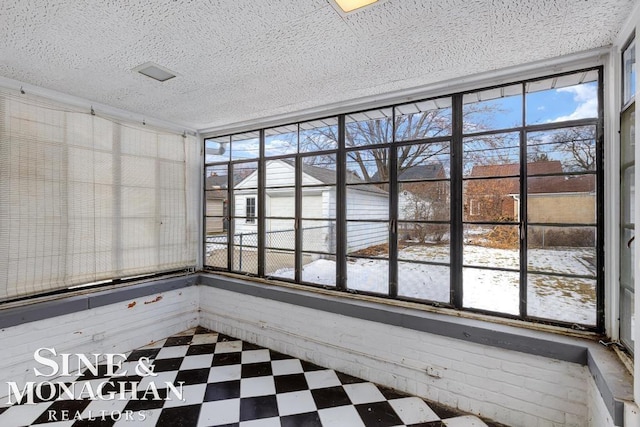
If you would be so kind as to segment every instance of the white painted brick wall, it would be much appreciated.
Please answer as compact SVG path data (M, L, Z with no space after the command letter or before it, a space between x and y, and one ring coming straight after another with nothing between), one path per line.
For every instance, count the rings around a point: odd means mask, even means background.
M603 400L600 395L599 391L595 382L591 376L587 380L586 394L587 394L589 413L588 411L589 425L595 427L615 427L612 418L605 405ZM625 427L623 426L615 426L618 427Z
M199 285L163 293L160 301L144 304L155 299L156 295L136 299L134 307L128 307L134 300L0 330L0 384L15 380L19 384L35 380L33 354L38 347L55 347L59 353L123 353L197 325L203 326L325 366L517 427L576 426L613 427L612 420L586 367L556 360L475 344L411 330L348 317ZM7 387L0 389L0 401L6 401Z
M54 348L58 354L124 353L198 325L198 288L193 286L125 301L119 303L39 321L32 322L0 330L0 404L6 403L9 392L7 382L14 381L21 387L26 381L43 381L35 377L34 367L49 370L38 365L33 358L34 350L44 347ZM158 296L163 298L152 303ZM135 305L128 307L134 301Z
M585 366L467 342L292 305L208 287L200 286L200 324L209 328L384 385L414 394L515 427L539 427L554 426L583 427L588 425L599 427L609 425L600 423L608 413L601 400L597 413L590 409L597 400L590 387L592 380Z

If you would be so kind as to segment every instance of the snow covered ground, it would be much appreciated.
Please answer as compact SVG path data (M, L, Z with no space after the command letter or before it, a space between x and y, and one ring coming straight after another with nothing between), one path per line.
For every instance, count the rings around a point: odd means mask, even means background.
M519 315L519 252L512 249L498 249L469 245L464 246L463 290L463 305L467 307ZM529 273L528 278L528 314L537 317L575 323L594 325L596 313L595 300L595 280L553 276ZM445 245L416 245L402 249L399 253L398 286L400 295L413 298L434 301L449 302L450 275L448 266L420 264L412 261L449 263L449 247ZM595 256L593 250L578 248L559 248L555 249L529 249L528 254L529 271L545 272L595 276L595 266L591 264ZM350 289L386 294L388 290L388 262L384 260L349 258L347 265L347 282ZM331 286L335 286L335 261L319 259L303 266L302 281ZM272 273L272 277L293 278L293 269L285 268ZM516 271L482 270L471 266L493 267L511 269Z

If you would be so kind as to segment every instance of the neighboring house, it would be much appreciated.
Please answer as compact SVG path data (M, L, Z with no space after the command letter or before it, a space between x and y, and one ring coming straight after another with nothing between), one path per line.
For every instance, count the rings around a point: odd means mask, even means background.
M207 235L213 235L221 233L227 230L227 223L225 218L227 215L227 205L228 181L227 176L214 175L206 176L205 184L206 212L207 217L206 226L206 231Z
M551 224L596 224L596 175L568 175L564 172L560 161L540 161L526 164L528 175L549 175L528 178L527 197L528 223L533 224L542 224L529 229L529 244L545 246L591 246L596 232L590 227L555 227ZM469 180L465 182L464 207L465 219L471 221L519 221L520 199L519 178L510 177L501 179ZM480 165L473 168L470 177L494 177L518 175L520 166L516 164L505 164L501 165Z
M551 176L529 177L528 182L528 221L534 223L595 223L595 175L566 175L560 161L540 161L526 164L528 175L547 175ZM511 178L479 180L469 180L465 182L465 193L464 204L465 216L472 221L519 220L519 207L520 199L519 178L509 177L519 174L520 164L501 164L497 165L475 165L471 172L470 177L498 177L503 176Z
M304 164L302 176L302 226L304 250L335 253L335 242L336 178L335 171ZM293 163L281 160L266 161L265 209L266 213L265 230L267 247L291 250L294 249L295 171ZM369 219L388 219L388 193L374 185L366 184L354 175L350 174L348 181L350 185L347 191L347 218L359 222L347 222L347 245L349 253L387 242L388 232L388 224L365 222ZM258 232L255 218L257 211L257 173L253 172L234 187L235 235L254 235ZM317 219L311 222L303 219Z

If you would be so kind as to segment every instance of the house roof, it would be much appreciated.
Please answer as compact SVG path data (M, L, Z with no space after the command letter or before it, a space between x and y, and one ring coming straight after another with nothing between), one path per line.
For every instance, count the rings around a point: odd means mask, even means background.
M343 17L327 0L290 0L268 1L242 0L196 1L187 0L157 1L3 0L0 4L0 77L19 80L28 94L36 86L90 101L99 115L102 104L145 116L148 124L154 118L196 130L227 130L241 123L275 121L283 115L312 111L312 117L328 116L328 108L343 109L348 101L378 100L393 92L412 91L412 97L478 76L522 64L530 64L612 45L625 20L630 16L636 0L550 0L540 1L450 0L387 0ZM175 72L177 76L161 84L133 70L150 60ZM11 86L19 91L20 82Z
M206 177L205 184L205 190L224 189L228 188L228 177L225 175L220 175L214 174Z
M310 176L324 183L334 185L336 182L336 171L311 165L304 165L303 167L303 173L306 173ZM358 184L349 188L372 193L387 194L383 189L373 184L368 183L362 179L355 173L351 171L347 171L346 180L347 184Z
M323 184L332 185L336 185L336 171L331 169L323 168L317 166L305 164L303 167L303 173L319 181ZM381 188L373 184L368 183L352 172L347 174L347 184L357 184L350 187L352 189L356 189L359 191L381 194L387 194L387 192ZM276 159L278 160L270 160L266 162L268 168L271 163L278 162L287 165L294 174L294 162L289 160ZM241 181L235 186L240 186L245 182L255 176L255 172Z
M398 179L401 180L408 180L431 179L442 178L446 177L443 165L440 163L430 163L428 164L422 164L413 166L405 169L399 174Z
M595 185L596 179L595 175L566 175L560 161L541 161L537 162L532 162L527 164L527 171L529 175L550 175L548 176L530 176L527 181L528 186L527 190L529 194L556 193L589 192L595 191ZM516 163L510 164L488 165L477 165L473 167L470 177L486 177L515 176L519 175L520 169L520 165ZM501 186L501 190L507 194L519 193L519 180L516 178L505 178Z

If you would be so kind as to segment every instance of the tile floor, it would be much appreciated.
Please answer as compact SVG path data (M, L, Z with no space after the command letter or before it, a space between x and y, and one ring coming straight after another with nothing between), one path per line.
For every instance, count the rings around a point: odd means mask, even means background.
M328 369L267 349L198 327L165 339L131 352L122 367L110 375L107 365L100 365L97 373L87 370L81 375L51 381L51 387L42 389L40 395L44 400L34 399L33 403L25 402L0 408L0 427L44 425L48 427L87 426L244 426L248 427L287 426L295 427L332 426L408 426L485 427L489 425L474 416L455 413L450 410L336 371ZM182 400L178 399L179 387L172 390L166 383L175 385L183 381ZM141 368L152 365L154 376ZM145 356L150 361L141 367L140 361Z

